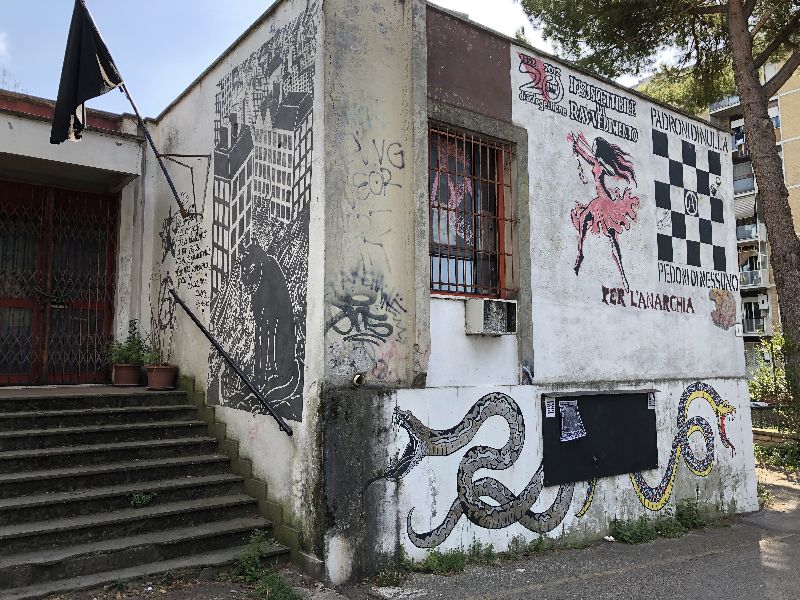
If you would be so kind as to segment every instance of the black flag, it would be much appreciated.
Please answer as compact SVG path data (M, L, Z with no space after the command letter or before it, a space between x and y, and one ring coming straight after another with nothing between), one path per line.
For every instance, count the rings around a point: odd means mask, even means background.
M68 139L80 139L80 134L86 124L85 101L103 94L117 87L123 82L116 66L95 25L83 0L76 0L69 32L57 99L55 106L50 143L58 144Z

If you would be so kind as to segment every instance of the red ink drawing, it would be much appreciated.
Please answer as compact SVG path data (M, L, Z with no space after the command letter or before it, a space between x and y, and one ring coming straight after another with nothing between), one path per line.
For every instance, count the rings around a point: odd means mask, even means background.
M624 191L613 185L616 181L636 185L635 169L629 155L618 146L598 136L590 146L582 132L568 134L566 140L571 143L578 162L579 177L584 185L590 184L584 174L581 160L585 161L591 168L597 195L586 205L577 201L571 212L571 220L578 234L578 251L574 271L578 275L584 257L583 244L588 233L605 235L610 241L613 259L620 273L625 289L630 289L624 269L618 237L624 231L630 229L630 224L636 221L639 198L632 193L632 188L626 185Z

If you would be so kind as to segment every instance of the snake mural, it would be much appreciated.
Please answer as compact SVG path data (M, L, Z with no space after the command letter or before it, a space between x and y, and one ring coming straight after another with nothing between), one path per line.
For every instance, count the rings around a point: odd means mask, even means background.
M431 531L419 533L414 530L412 524L413 507L407 515L407 533L412 543L421 548L436 547L447 539L463 515L479 527L490 529L503 529L517 522L529 530L540 534L554 529L565 518L573 497L574 484L560 485L554 500L548 509L541 513L530 510L539 497L544 485L543 470L541 464L519 496L496 479L489 477L472 480L479 469L504 470L512 467L521 454L525 439L525 427L524 418L518 405L511 397L502 393L490 393L480 398L457 425L449 429L437 430L427 427L409 411L395 409L394 421L408 433L409 441L403 453L379 479L400 480L426 457L451 455L466 446L490 417L501 416L509 425L509 439L501 449L478 445L469 449L460 462L457 477L457 494L443 522ZM489 498L498 504L489 504L482 498Z
M650 486L641 472L631 473L630 478L635 493L643 506L652 511L659 511L664 508L671 497L681 456L691 472L699 477L706 477L713 470L715 463L715 436L712 428L706 419L700 416L688 417L689 409L695 400L704 400L709 404L718 419L718 432L723 445L734 454L735 448L726 433L726 419L732 416L736 409L719 395L713 387L702 382L695 382L688 386L681 395L678 406L677 419L677 432L673 440L667 468L658 485ZM705 454L699 458L690 447L689 439L694 433L701 433L705 444ZM592 500L596 479L589 483L587 499L582 508L576 516L582 517L588 510Z

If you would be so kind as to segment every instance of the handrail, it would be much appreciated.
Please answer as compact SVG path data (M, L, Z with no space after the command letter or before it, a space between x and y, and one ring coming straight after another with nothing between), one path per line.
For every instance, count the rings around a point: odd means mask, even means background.
M170 289L170 293L176 301L228 364L255 396L259 401L263 407L276 421L280 429L289 436L293 436L293 430L272 408L262 394L255 386L247 375L235 364L233 360L220 344L200 321L197 317L181 299L177 294L174 289Z

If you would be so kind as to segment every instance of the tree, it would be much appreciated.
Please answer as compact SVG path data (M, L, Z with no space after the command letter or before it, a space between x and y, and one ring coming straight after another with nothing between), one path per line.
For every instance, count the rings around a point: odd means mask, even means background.
M800 240L795 232L773 126L768 114L768 101L800 66L800 0L520 0L534 25L570 59L607 77L615 77L625 73L638 74L653 66L659 53L668 50L678 51L678 63L662 71L652 84L657 86L671 76L683 81L683 87L671 88L672 98L690 109L712 103L736 89L740 97L745 129L772 253L772 265L781 306L784 335L786 339L785 362L793 398L800 399L800 300ZM762 84L758 70L769 61L782 61L783 65L773 77Z

